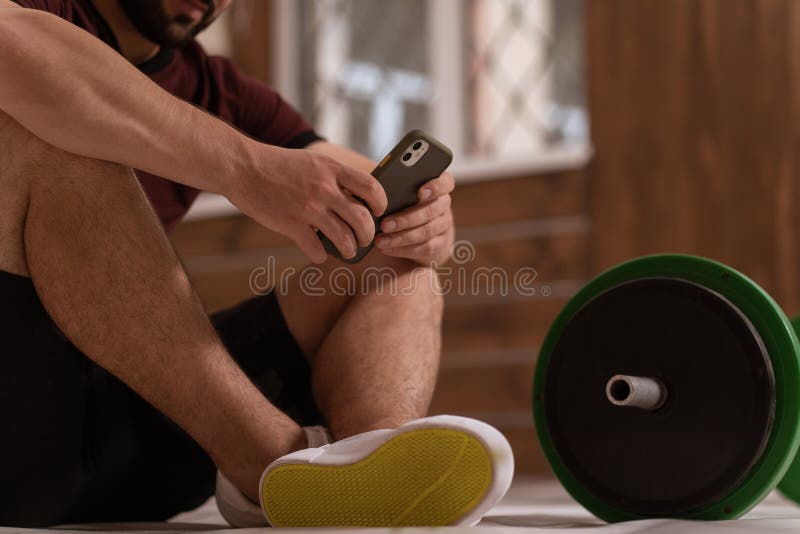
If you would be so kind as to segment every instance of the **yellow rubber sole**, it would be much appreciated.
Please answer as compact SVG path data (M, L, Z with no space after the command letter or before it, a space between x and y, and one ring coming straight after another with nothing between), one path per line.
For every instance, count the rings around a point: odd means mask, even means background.
M350 465L326 466L307 464L288 464L275 467L263 478L261 490L264 508L273 527L349 526L358 527L429 526L449 525L465 516L477 506L488 492L492 481L492 462L485 446L475 437L464 432L446 429L417 429L400 434L386 442L362 460Z

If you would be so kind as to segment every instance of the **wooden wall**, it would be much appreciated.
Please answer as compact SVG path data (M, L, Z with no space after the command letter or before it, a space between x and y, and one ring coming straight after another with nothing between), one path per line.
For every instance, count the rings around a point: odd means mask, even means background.
M698 253L729 263L759 281L791 314L800 311L800 210L800 43L800 3L792 0L590 0L586 2L589 104L595 156L591 174L592 272L637 255L665 251Z
M268 82L271 78L273 65L272 60L271 39L272 26L270 15L274 7L273 0L238 0L232 4L228 21L230 34L232 40L233 60L245 73Z

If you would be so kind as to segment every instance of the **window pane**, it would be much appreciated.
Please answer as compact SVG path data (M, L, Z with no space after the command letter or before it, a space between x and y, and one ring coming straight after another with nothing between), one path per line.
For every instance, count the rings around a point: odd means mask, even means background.
M369 0L302 0L301 4L302 46L302 107L320 132L332 140L352 147L375 158L381 158L408 129L429 127L427 104L433 88L427 69L426 0L381 1Z
M583 95L582 70L582 0L469 0L468 21L465 30L469 50L466 86L469 92L467 100L467 151L474 157L492 157L531 154L565 143L587 141L587 131Z

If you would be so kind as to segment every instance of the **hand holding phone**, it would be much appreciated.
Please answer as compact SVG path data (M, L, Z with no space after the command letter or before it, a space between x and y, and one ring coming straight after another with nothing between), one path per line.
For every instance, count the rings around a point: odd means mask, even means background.
M379 182L385 190L388 200L388 207L383 215L375 218L376 235L380 233L380 221L385 217L414 205L418 200L418 191L425 183L443 174L452 161L452 152L443 144L432 136L420 130L414 130L406 134L402 139L371 173ZM320 232L319 234L327 252L342 261L352 264L356 263L369 253L374 245L374 241L365 247L359 247L354 258L344 258L329 239Z

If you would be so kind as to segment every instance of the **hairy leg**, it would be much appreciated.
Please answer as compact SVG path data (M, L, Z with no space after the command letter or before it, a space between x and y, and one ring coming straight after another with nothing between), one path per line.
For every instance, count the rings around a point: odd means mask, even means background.
M279 293L278 299L290 329L312 364L314 394L336 440L373 429L394 427L426 414L434 388L438 369L441 341L442 298L433 290L437 275L429 268L417 267L410 262L387 257L375 250L358 265L346 267L357 282L355 294L340 295L330 289L331 273L343 266L332 260L322 267L323 275L317 287L325 289L324 296L303 290L299 277L292 277L285 294ZM364 275L369 272L385 274Z
M0 184L3 207L0 223L0 268L30 276L44 307L66 336L87 356L112 373L186 430L210 455L223 472L252 498L257 496L257 482L262 470L275 458L306 445L302 429L265 399L228 355L207 318L173 250L130 169L65 153L38 140L7 116L0 113Z
M23 228L28 206L29 188L23 175L21 162L25 157L26 151L30 149L29 135L7 116L0 112L0 270L29 277L25 253Z

